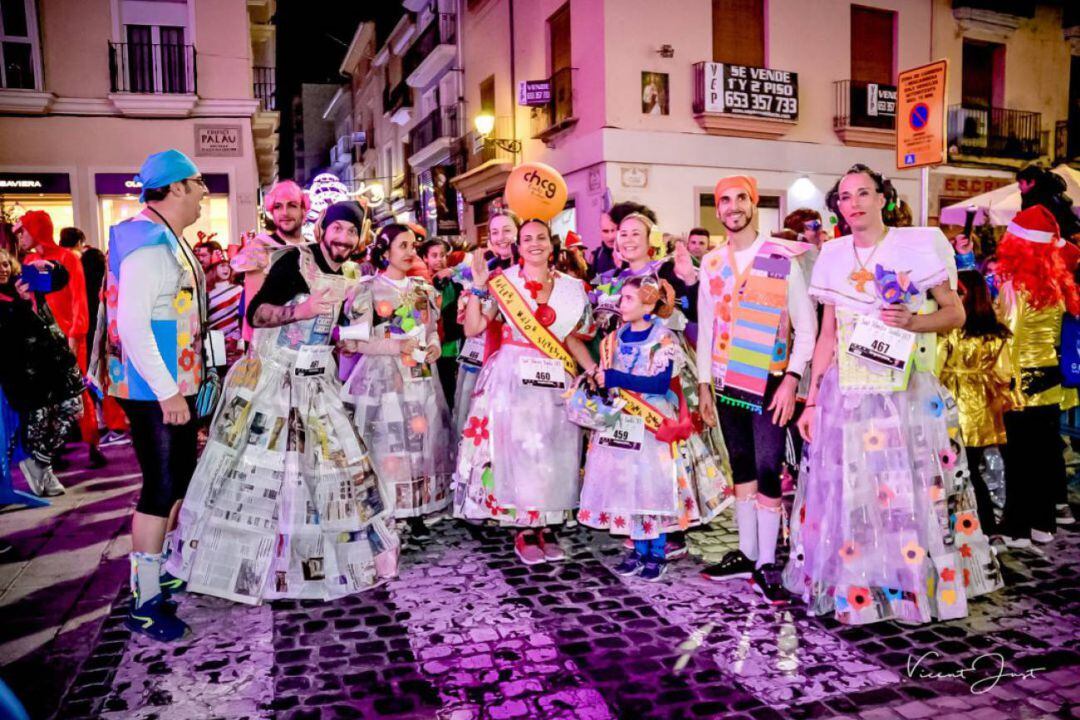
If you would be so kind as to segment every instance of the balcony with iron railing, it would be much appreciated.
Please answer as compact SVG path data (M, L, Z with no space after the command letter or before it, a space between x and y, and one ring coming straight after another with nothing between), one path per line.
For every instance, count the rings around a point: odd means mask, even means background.
M410 146L413 153L421 151L436 141L442 138L453 139L461 135L458 110L457 106L444 106L437 108L416 124L410 132L409 137Z
M109 62L112 93L153 94L194 94L197 90L196 53L194 45L164 43L127 43L109 42Z
M408 85L417 88L426 88L439 78L453 63L456 53L456 13L438 13L433 16L432 20L408 49L402 60L402 71Z
M779 69L744 66L706 61L694 64L694 94L692 108L696 121L708 134L771 139L783 136L798 123L798 73Z
M547 142L552 138L575 125L578 119L574 112L573 97L573 68L563 68L552 74L548 79L550 91L550 99L546 104L533 107L531 117L531 137Z
M1040 113L1003 108L987 107L979 108L954 105L949 108L948 121L948 143L950 157L970 156L981 159L997 158L1011 160L1030 160L1038 157L1044 153Z
M254 97L260 102L260 111L276 111L276 68L255 66L253 70L254 81L253 90Z
M897 91L896 86L851 80L834 81L834 110L833 125L835 133L846 144L852 146L890 148L895 145L896 136L895 132Z

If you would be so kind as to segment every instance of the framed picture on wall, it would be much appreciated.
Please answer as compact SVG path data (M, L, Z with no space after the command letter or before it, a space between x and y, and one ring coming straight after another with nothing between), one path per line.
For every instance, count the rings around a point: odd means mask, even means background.
M642 76L642 113L653 115L669 115L669 74L643 71Z

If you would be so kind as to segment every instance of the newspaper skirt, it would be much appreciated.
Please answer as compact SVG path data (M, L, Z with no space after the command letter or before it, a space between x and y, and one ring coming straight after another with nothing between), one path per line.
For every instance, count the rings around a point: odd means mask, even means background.
M506 343L486 361L480 373L459 448L455 482L454 517L473 520L495 520L507 525L533 527L563 523L577 506L580 492L581 430L566 418L563 396L571 381L561 369L562 387L545 387L524 384L520 368L527 358L544 358L538 349Z
M979 523L960 436L956 403L931 373L913 371L906 390L891 392L842 391L836 364L825 374L818 397L818 420L794 504L791 523L791 557L784 571L785 586L805 598L814 614L832 613L844 624L862 624L891 619L919 623L967 616L967 599L1002 587L999 566Z
M180 512L179 540L166 567L188 583L189 590L250 604L281 598L331 599L363 591L396 574L399 542L392 525L391 509L366 450L340 400L331 360L323 374L297 375L296 351L279 347L270 358L245 357L235 365L226 378L222 400L211 425L208 443L197 467Z
M369 355L359 359L342 389L342 396L347 408L353 411L354 424L370 451L380 480L390 489L395 517L402 518L422 516L444 510L450 503L449 488L454 467L453 460L454 445L451 434L449 410L433 364L431 374L414 378L404 376L399 356Z

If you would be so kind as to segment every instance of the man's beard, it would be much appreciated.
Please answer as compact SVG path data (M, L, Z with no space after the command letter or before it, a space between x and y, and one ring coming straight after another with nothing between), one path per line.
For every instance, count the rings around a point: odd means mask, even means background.
M739 213L744 220L742 225L737 227L733 227L728 224L729 221L726 215L723 222L725 228L730 232L740 232L750 225L753 217L752 213L748 215Z
M346 246L336 243L323 243L322 247L327 258L336 263L344 263L351 255L355 249L355 246Z
M289 237L299 237L302 233L302 224L299 220L295 222L287 221L280 224L275 223L275 228L281 235ZM291 229L289 226L291 222Z

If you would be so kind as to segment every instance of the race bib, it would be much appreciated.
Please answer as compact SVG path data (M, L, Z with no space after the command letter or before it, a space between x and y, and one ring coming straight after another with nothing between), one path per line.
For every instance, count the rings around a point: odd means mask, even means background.
M915 333L899 328L889 326L876 317L861 315L856 321L847 348L848 353L862 360L900 373L904 373L911 359L917 338Z
M566 389L566 372L562 362L553 358L520 357L518 363L519 374L522 384L528 387L537 388Z
M310 377L323 375L331 362L331 347L324 345L302 345L298 350L297 360L294 366L294 375L301 377Z
M485 340L483 335L467 338L459 354L459 361L470 366L480 367L483 363L485 348Z
M645 426L643 418L622 413L616 424L601 431L597 439L599 445L630 452L640 452L644 440Z

